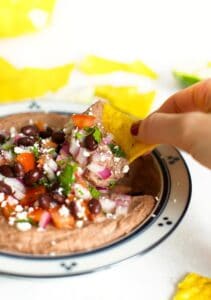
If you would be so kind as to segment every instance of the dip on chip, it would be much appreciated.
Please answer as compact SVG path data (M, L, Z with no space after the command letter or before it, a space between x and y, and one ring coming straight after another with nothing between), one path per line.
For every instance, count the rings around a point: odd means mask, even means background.
M1 119L0 126L0 250L39 254L64 253L83 251L99 247L127 234L147 218L155 207L156 200L152 195L141 195L134 196L117 189L113 189L120 179L131 170L126 156L131 155L124 143L118 145L117 140L127 139L128 132L123 130L122 138L116 136L121 132L111 125L110 132L108 125L114 121L121 126L130 119L125 118L119 123L118 118L122 119L122 112L119 116L106 102L98 101L84 113L67 116L49 113L30 113L13 115ZM111 118L108 122L108 113Z

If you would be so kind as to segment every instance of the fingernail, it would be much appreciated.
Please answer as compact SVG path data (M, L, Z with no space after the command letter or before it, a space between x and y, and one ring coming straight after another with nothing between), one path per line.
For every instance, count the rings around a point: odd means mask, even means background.
M140 123L142 121L138 121L138 122L132 124L130 131L133 136L137 136L138 134Z

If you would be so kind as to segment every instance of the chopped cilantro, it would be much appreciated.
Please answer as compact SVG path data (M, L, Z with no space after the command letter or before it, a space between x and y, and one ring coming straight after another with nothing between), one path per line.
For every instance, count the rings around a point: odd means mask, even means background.
M120 146L114 144L110 144L108 145L112 152L116 157L124 157L126 156L124 152L121 148Z
M50 183L46 177L42 177L39 181L40 186L41 185L44 185L46 187L51 187L52 184Z
M81 139L84 137L84 134L83 134L79 132L78 132L75 134L75 138L80 140Z
M52 148L48 150L48 153L55 156L57 153L55 149L53 148Z
M83 129L87 132L85 133L92 134L94 131L94 127L86 127Z
M98 199L100 196L101 195L99 191L95 188L91 186L90 185L89 190L93 198Z
M96 142L99 143L100 143L102 138L102 134L98 127L94 127L94 129L93 136Z
M7 142L5 143L1 146L2 151L3 150L7 150L5 151L11 150L15 147L14 146L12 143L8 142Z
M40 158L39 157L39 152L38 147L34 145L32 148L32 152L33 152L36 159Z
M111 180L109 184L109 188L111 188L111 189L116 185L116 181L115 180Z
M28 219L19 219L15 220L15 223L27 223L25 222L32 224L30 225L34 225L34 226L38 224L33 220L30 218L26 218Z
M100 130L97 126L93 126L95 127L86 127L85 130L88 134L92 134L94 138L97 143L100 143L102 138L102 134Z
M76 165L67 164L64 169L61 173L58 178L62 188L63 188L65 195L67 195L69 193L71 186L75 179L74 177L74 173L76 169Z

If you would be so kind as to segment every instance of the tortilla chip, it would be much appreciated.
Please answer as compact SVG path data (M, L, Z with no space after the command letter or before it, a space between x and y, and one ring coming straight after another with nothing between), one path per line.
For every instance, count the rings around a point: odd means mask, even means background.
M187 275L183 281L179 283L178 287L178 291L174 297L173 300L210 300L211 298L211 278L207 278L199 275L197 274L191 273Z
M115 108L111 105L106 102L103 104L102 121L105 130L113 134L115 142L120 146L125 153L127 158L130 163L140 156L152 150L156 145L147 145L143 144L131 135L130 130L132 124L138 120L137 118L133 116L120 111Z
M63 66L56 67L48 69L34 68L26 67L28 68L18 69L13 66L4 59L0 58L0 102L6 102L16 100L20 100L34 97L38 97L43 95L49 91L54 92L65 85L68 81L69 77L74 65L72 64L67 64Z
M155 91L151 91L146 93L140 93L138 87L134 86L114 86L107 85L103 86L100 86L96 87L95 91L95 95L103 98L108 99L111 104L122 111L133 115L139 118L143 118L147 116L147 115L150 111L153 101L155 97Z
M49 25L56 0L11 0L0 0L0 37L13 37L28 33L32 33L44 28L45 26Z
M145 76L149 77L153 79L157 79L157 74L150 68L142 62L138 60L131 63L125 63L111 60L99 57L92 55L88 55L90 56L85 57L79 65L79 67L80 71L88 75L98 75L107 74L113 72L123 71Z

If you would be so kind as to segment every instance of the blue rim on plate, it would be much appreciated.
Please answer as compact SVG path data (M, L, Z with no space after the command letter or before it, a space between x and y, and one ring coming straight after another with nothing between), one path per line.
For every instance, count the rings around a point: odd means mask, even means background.
M182 156L178 150L173 147L165 145L160 145L152 153L153 158L156 163L160 173L162 181L162 192L157 206L151 215L142 225L137 228L130 234L112 243L101 248L86 252L69 255L49 256L34 256L0 252L0 272L4 274L29 277L59 277L85 274L108 267L114 264L136 255L141 255L146 253L155 247L168 237L176 228L183 218L190 202L192 186L190 174L187 166ZM66 102L42 101L31 101L9 105L3 105L1 108L1 116L22 112L43 111L62 113L68 114L85 110L87 106L74 104Z

